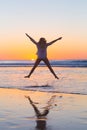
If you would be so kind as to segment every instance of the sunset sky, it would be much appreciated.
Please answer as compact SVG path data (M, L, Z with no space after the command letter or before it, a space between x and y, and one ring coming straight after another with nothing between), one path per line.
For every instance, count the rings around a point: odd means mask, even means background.
M63 39L55 43L51 46L48 49L48 58L51 59L87 59L87 0L0 0L0 60L22 60L35 59L36 57L36 48L34 44L26 37L25 33L27 33L37 41L38 41L40 37L44 37L47 39L47 43L61 36L63 37Z

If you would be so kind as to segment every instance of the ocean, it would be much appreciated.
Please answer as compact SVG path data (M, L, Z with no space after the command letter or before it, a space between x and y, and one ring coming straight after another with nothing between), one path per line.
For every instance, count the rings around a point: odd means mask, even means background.
M50 60L50 64L53 66L62 67L87 67L87 60ZM36 61L32 60L0 60L0 67L19 67L30 66L34 65L34 62ZM39 66L45 66L45 65L42 61Z
M39 65L31 76L30 78L24 78L24 76L28 75L31 69L34 64L35 61L0 61L0 88L6 88L10 89L11 88L16 89L20 89L28 91L28 90L37 91L42 91L54 93L59 93L76 94L87 95L87 60L51 60L50 62L55 72L59 78L59 80L54 78L54 77L50 72L48 68L47 68L43 62L39 63L41 64Z

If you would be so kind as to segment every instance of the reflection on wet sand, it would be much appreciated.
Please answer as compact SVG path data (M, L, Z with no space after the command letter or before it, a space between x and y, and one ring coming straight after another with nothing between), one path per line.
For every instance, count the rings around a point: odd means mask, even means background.
M52 105L56 96L54 94L47 103L47 105L42 109L44 109L43 112L40 112L40 111L32 100L29 96L25 96L29 101L33 108L35 112L37 118L36 122L37 126L36 124L36 129L41 130L46 130L46 117L49 112L49 111L52 107Z

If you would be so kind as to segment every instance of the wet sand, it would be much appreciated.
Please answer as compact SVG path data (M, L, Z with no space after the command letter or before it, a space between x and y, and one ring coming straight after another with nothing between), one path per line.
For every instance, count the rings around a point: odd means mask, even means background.
M0 88L0 129L7 130L13 129L17 130L83 130L81 129L87 130L87 95L71 94L56 93L33 91L27 91L15 89L10 89ZM53 95L56 95L55 99L52 101L51 106L51 107L48 114L46 116L39 118L36 117L35 112L32 106L29 102L27 98L24 97L26 96L30 96L30 97L34 102L35 106L41 111L43 111L46 105L47 107L48 103L48 102Z

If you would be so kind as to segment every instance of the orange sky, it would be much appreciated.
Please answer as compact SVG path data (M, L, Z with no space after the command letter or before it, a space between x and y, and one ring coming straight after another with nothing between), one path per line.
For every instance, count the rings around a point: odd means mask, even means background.
M27 38L25 34L17 34L17 35L16 37L16 33L14 36L7 35L4 40L4 37L3 36L2 43L4 44L0 45L0 59L3 60L27 60L36 59L37 55L36 57L36 52L37 50L35 45ZM62 40L58 41L52 45L48 47L48 51L47 49L48 54L48 58L51 59L86 59L87 57L87 45L85 40L87 39L82 39L78 37L77 38L73 36L68 38L66 34L65 37L63 36ZM48 42L52 40L56 39L57 37L62 36L62 34L58 36L56 35L54 35L54 39L53 39L53 35L51 38L49 38L50 36L47 37L48 41L47 39ZM39 38L36 38L35 35L33 36L32 37L35 37L35 38L36 41L38 41L40 36L36 36ZM84 41L84 45L83 43Z
M38 2L34 1L27 1L25 4L25 1L21 1L21 5L18 0L9 1L9 3L5 0L5 2L2 1L0 4L0 10L1 8L0 14L1 18L0 25L0 60L24 60L35 59L36 57L36 48L34 44L32 44L30 40L26 37L25 33L27 33L37 41L38 41L40 37L45 37L47 40L49 42L61 36L64 38L62 40L57 42L48 48L48 58L51 59L87 59L87 16L87 9L86 4L87 6L87 1L81 0L79 0L79 4L76 0L66 0L69 2L65 2L65 0L61 0L50 1L50 3L46 0L43 1L43 2L39 0Z

